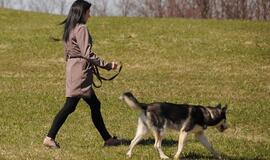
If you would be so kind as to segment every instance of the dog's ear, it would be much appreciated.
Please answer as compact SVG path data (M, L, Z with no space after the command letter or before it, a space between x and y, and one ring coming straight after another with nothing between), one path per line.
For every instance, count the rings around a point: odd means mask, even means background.
M221 104L219 103L216 107L220 109L221 109Z
M225 105L222 109L222 112L226 112L228 107L226 103Z

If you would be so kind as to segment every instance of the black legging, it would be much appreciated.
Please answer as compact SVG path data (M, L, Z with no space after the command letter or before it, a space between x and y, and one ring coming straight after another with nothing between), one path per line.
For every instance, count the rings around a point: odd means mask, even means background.
M59 111L54 120L47 136L51 138L55 139L56 136L60 128L63 124L67 118L69 114L70 114L75 111L77 105L80 99L81 98L75 97L68 97L67 96L66 101L62 109ZM86 103L90 106L91 110L91 114L92 120L95 126L98 130L104 141L105 141L112 137L111 136L108 132L105 126L100 110L100 102L97 98L95 94L94 94L89 98L83 98Z

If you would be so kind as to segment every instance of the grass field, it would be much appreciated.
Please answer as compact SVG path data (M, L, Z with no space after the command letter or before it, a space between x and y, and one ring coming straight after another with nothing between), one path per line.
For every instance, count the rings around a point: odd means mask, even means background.
M128 142L133 138L136 128L138 114L117 99L123 91L132 91L142 102L163 101L206 105L229 104L228 119L230 127L225 133L221 134L215 129L209 129L206 133L213 145L226 159L247 160L270 159L270 33L270 22L226 20L202 20L139 18L101 17L92 17L88 25L94 39L94 51L103 59L121 61L124 67L122 72L113 82L104 82L102 89L95 89L97 95L102 103L102 113L108 129L111 133ZM61 146L61 150L51 150L43 147L42 142L49 128L54 117L65 101L65 63L63 57L63 47L62 42L52 42L49 37L61 37L63 27L58 25L65 17L52 15L0 9L0 152L0 160L19 160L23 159L32 160L46 159L69 160L94 160L101 159L112 160L127 159L125 154L128 149L128 144L104 149L102 140L90 119L90 110L82 100L76 110L67 120L61 129L57 138ZM134 155L131 159L150 160L160 158L153 147L154 143L153 138L150 134L134 149ZM188 159L212 159L211 154L191 136L181 156ZM171 157L176 153L178 136L176 132L170 131L166 136L163 147L165 153ZM103 70L102 74L108 76L113 74Z

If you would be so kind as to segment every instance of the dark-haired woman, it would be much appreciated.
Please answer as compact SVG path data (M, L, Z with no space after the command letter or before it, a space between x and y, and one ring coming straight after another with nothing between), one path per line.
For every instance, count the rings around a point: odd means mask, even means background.
M90 15L90 10L91 4L83 0L76 0L72 5L70 9L69 13L67 17L63 23L64 27L63 39L65 48L66 68L66 101L62 109L58 112L46 137L43 142L44 145L51 148L60 148L59 144L55 140L57 134L60 128L65 121L69 114L75 111L76 106L81 98L90 106L92 120L94 124L104 141L104 146L112 146L119 145L120 141L116 137L112 137L107 130L104 123L100 110L100 102L97 97L92 87L93 81L93 64L99 67L107 70L116 69L118 64L114 62L109 63L104 61L91 51L92 45L92 39L90 34L87 28L86 24Z

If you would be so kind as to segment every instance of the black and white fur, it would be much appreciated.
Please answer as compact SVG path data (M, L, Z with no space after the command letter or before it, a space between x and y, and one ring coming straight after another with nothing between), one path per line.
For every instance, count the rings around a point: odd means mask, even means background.
M188 135L191 133L194 133L196 137L202 144L205 147L217 158L221 159L220 154L214 150L212 146L208 141L204 133L208 126L214 126L221 132L227 129L226 118L226 114L227 106L223 107L222 108L220 104L215 107L208 106L206 107L198 105L181 104L177 104L162 102L158 102L147 104L141 103L137 101L133 94L129 92L124 92L120 97L127 105L133 109L137 109L142 110L138 120L138 124L136 134L129 147L127 154L130 158L132 155L132 150L134 147L143 137L149 130L153 133L155 140L154 147L159 153L161 159L168 159L169 157L165 155L161 148L162 139L166 128L170 128L178 131L179 133L178 149L173 159L179 159Z

